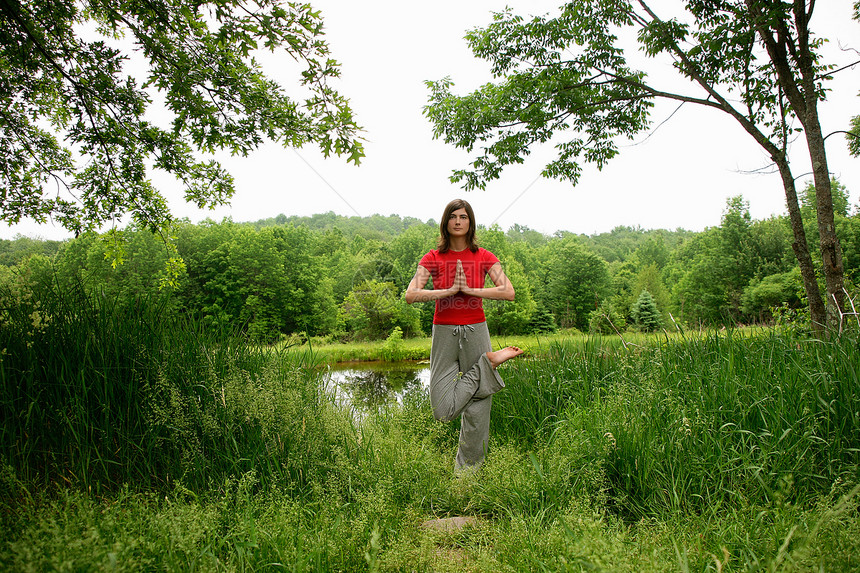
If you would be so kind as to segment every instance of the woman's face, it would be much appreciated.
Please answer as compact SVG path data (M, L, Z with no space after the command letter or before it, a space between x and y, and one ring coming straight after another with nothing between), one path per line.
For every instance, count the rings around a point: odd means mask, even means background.
M451 237L464 237L468 233L470 226L470 220L465 208L461 208L452 212L449 217L447 227L448 232Z

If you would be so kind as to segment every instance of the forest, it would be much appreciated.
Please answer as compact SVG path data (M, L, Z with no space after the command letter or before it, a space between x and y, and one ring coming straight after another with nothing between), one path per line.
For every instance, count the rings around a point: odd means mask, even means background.
M383 340L397 327L407 337L428 336L433 307L407 306L402 295L423 253L436 246L438 223L397 216L347 217L330 212L309 217L280 216L254 222L179 221L170 228L170 237L131 227L103 234L89 233L62 243L20 237L0 243L3 292L11 293L82 290L126 306L141 298L162 302L165 313L190 316L211 327L239 329L250 341L269 343L293 337L334 341ZM699 232L618 227L607 233L579 235L562 230L549 236L523 226L478 228L480 244L498 255L518 294L514 303L487 301L488 324L494 334L519 335L568 329L595 334L766 324L780 320L809 321L787 217L751 220L747 203L739 196L727 200L720 225ZM860 275L860 209L848 203L849 192L834 179L837 231L843 251L847 291L853 298ZM814 226L814 189L808 184L802 208L807 226Z

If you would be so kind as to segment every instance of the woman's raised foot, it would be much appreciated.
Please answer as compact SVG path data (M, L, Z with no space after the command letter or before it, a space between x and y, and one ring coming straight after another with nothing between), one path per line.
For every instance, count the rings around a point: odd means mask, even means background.
M523 350L518 347L512 346L508 346L496 351L491 351L486 353L488 359L492 367L496 368L501 364L510 359L522 354Z

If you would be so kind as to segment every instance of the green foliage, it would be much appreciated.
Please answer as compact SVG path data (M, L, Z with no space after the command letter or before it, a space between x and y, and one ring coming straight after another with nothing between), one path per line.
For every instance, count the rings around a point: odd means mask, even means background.
M55 255L39 255L38 243L19 243L28 254L9 267L0 266L0 284L15 285L55 284L64 289L83 287L106 297L131 304L138 296L160 301L166 314L189 314L214 327L238 328L254 342L269 343L291 335L332 340L384 340L397 325L407 338L431 331L433 304L405 306L401 297L421 255L435 245L435 226L376 216L367 218L368 230L362 234L358 220L333 216L307 217L299 227L292 223L257 225L207 221L195 225L182 220L169 228L170 241L134 226L100 235L90 232L60 244ZM771 321L771 308L786 303L795 308L804 301L788 279L799 272L793 260L790 230L785 216L753 221L741 196L729 200L721 225L698 233L621 229L587 237L563 233L527 241L528 231L521 228L513 239L497 227L479 229L479 239L497 254L517 293L515 301L484 301L490 332L509 336L571 327L609 334L609 325L599 321L607 309L616 324L632 323L629 313L643 289L650 293L661 312L682 324L706 326ZM860 217L838 215L837 232L844 249L845 275L850 279L857 275L860 258ZM379 310L352 291L366 283L390 285L381 291ZM336 225L346 221L351 238Z
M844 217L848 216L849 212L849 194L848 189L835 178L831 178L831 198L833 205L834 214ZM818 204L816 198L816 189L814 183L809 181L801 192L800 197L801 206L805 221L815 222Z
M860 156L860 115L851 118L851 126L849 132L846 136L849 152L856 157Z
M654 265L657 269L661 269L668 263L669 251L663 233L651 234L639 245L634 253L634 256L641 266L647 266Z
M630 315L633 323L637 329L643 332L653 332L659 329L662 325L662 314L659 310L656 303L651 295L647 290L643 290L640 294L637 300L631 308Z
M625 330L627 326L626 320L623 314L614 307L609 300L604 300L598 308L593 311L589 316L589 333L602 335L615 334L619 334Z
M790 273L795 267L790 254L791 246L786 219L770 219L754 223L749 216L748 205L740 196L728 199L721 226L708 229L690 240L673 253L672 259L664 273L668 281L673 283L671 298L678 315L688 323L704 322L712 324L725 323L731 324L763 317L762 307L753 304L751 285L760 285L766 276ZM796 300L796 294L793 290L785 302Z
M418 261L427 252L436 247L436 239L438 235L438 228L434 225L413 225L391 239L386 249L392 260L391 273L395 283L401 292L406 289L416 270Z
M321 259L313 254L314 238L307 229L287 226L256 231L249 226L226 223L185 229L177 235L178 250L186 262L190 280L183 285L180 295L188 307L198 312L206 323L221 327L240 323L254 339L270 340L280 333L306 332L313 335L332 331L335 326L335 305L329 280Z
M843 261L846 277L855 285L860 284L860 209L857 209L851 217L837 218L837 232L840 237L840 243L843 248Z
M28 257L38 254L48 257L54 256L60 248L62 243L59 241L35 239L18 235L13 240L0 239L0 265L11 266L18 264Z
M491 333L510 335L525 334L532 331L531 322L537 307L532 292L532 288L528 277L519 263L514 259L503 266L506 275L515 287L516 293L514 301L485 300L484 305L487 324ZM492 286L492 281L488 278L488 286Z
M141 230L131 226L123 230L114 229L102 235L90 232L63 244L55 260L56 280L65 288L73 288L79 285L97 291L108 297L128 301L141 297L153 300L164 299L168 305L165 309L175 309L178 301L170 298L176 285L188 279L184 262L177 257L176 246L146 229Z
M95 569L170 570L266 570L279 563L301 571L408 570L430 571L573 570L599 568L615 571L718 570L849 570L860 556L860 526L857 521L860 423L853 414L860 406L857 340L847 338L825 342L775 336L745 337L732 334L654 340L624 348L617 337L569 339L501 366L508 386L494 398L490 451L481 469L453 478L451 462L457 443L456 427L434 421L426 392L417 388L393 403L362 415L336 407L299 363L285 363L272 353L260 361L233 346L232 355L243 367L217 372L217 383L194 395L193 384L174 379L169 405L188 395L220 404L223 389L227 404L213 428L208 418L189 416L191 405L179 410L177 436L224 432L210 456L234 457L214 465L203 481L173 481L148 487L137 480L89 494L81 474L67 475L71 485L45 490L18 468L2 465L0 478L17 497L0 497L4 534L0 542L0 568L7 570ZM164 370L194 371L196 362L220 364L217 349L230 339L205 341L207 353L163 352ZM472 526L449 532L417 526L428 519L449 516L471 516ZM83 457L97 446L83 438L75 442ZM168 475L180 474L182 457L166 467ZM184 444L165 443L158 449L187 448ZM102 347L108 338L91 338Z
M785 305L786 308L799 309L802 304L801 297L802 287L798 270L794 270L789 272L766 276L762 280L753 279L744 290L742 302L742 309L745 314L756 317L762 322L772 319L774 310Z
M507 238L514 243L522 242L533 248L538 248L546 244L548 237L542 233L538 231L517 223L515 223L506 233Z
M537 303L535 311L532 315L528 325L528 332L537 334L556 332L558 328L553 315L543 304Z
M757 37L754 22L767 21L761 31L788 26L792 19L788 12L772 10L765 16L757 13L762 8L727 2L686 4L685 14L672 14L668 19L632 2L575 2L566 3L555 16L537 16L527 19L508 11L497 13L490 25L470 31L465 38L476 57L487 60L498 82L484 85L465 97L452 94L450 78L428 83L430 94L425 113L434 125L434 134L452 145L472 150L481 142L482 154L475 158L469 168L454 170L451 180L464 182L465 189L485 186L487 181L497 178L505 166L522 162L531 148L563 135L563 139L555 145L557 156L544 167L544 176L577 181L583 161L596 164L599 168L618 153L617 139L632 136L650 127L649 112L655 98L669 98L720 109L756 133L760 127L779 149L780 139L790 128L788 115L802 111L773 98L779 82L773 62L768 58L751 58L752 47L763 40ZM707 100L671 92L650 81L645 72L630 67L619 42L618 28L631 28L638 33L638 43L650 57L663 53L673 56L678 74L709 93ZM821 81L827 66L815 57L816 42L806 46L819 73L812 89L823 99ZM736 111L719 88L736 93L746 109Z
M339 316L349 337L357 339L380 339L397 326L408 335L420 334L420 318L417 310L406 304L404 300L396 296L396 288L393 283L368 280L355 286L340 305Z
M774 320L774 324L778 331L790 336L806 336L811 330L811 323L810 314L806 308L794 308L785 302L780 305L773 307L771 310Z
M560 327L575 327L581 329L586 327L591 312L598 307L609 286L608 266L602 259L588 250L574 237L565 237L552 243L546 273L546 282L538 287L538 297L554 315Z
M454 95L450 77L428 83L429 100L424 112L434 126L434 136L476 154L468 167L453 170L450 180L462 182L464 189L482 188L498 177L506 166L521 163L535 149L553 141L556 154L543 168L542 176L577 182L585 162L602 169L619 151L618 140L634 137L650 127L650 110L655 100L664 99L718 110L735 122L772 158L783 182L795 243L802 245L796 252L815 325L832 324L842 291L843 277L833 214L828 207L832 200L824 139L819 128L818 110L826 95L825 83L839 65L826 62L818 52L825 40L810 30L814 5L800 11L780 2L690 2L662 8L670 15L658 13L644 2L575 0L561 5L556 14L524 18L508 10L495 14L491 25L470 31L465 37L474 55L488 62L495 80L465 95ZM827 292L824 298L817 288L803 228L796 215L797 196L787 148L795 130L801 129L808 135L805 141L817 179L816 202L823 206L818 230L820 250L828 260L822 267ZM752 261L736 256L725 265L733 265L739 284L732 284L732 276L723 276L723 292L710 294L725 297L716 315L727 321L737 320L742 290L749 278ZM626 32L634 33L641 50L650 58L666 57L692 90L671 83L663 73L650 74L629 64L621 39L630 37ZM731 211L724 223L724 240L738 247L747 237L744 218Z
M467 96L456 96L450 92L453 83L449 78L429 83L430 101L424 112L434 125L434 135L456 146L471 149L481 140L483 153L473 161L469 169L455 170L451 180L464 182L465 189L483 188L487 181L497 178L505 165L522 162L530 146L548 141L554 133L578 134L557 144L558 157L545 167L543 175L577 182L581 168L575 160L581 156L601 167L618 152L613 137L639 132L648 126L647 111L652 105L648 98L642 98L637 84L644 76L627 66L620 49L614 46L614 27L630 23L628 6L615 3L578 2L564 5L558 18L535 17L529 23L508 11L496 14L493 23L485 28L470 31L466 37L475 56L489 61L494 75L504 79L495 84L487 84ZM568 52L584 56L566 60L562 55ZM602 105L598 102L615 102L611 105Z
M632 285L631 295L644 291L648 291L659 308L667 308L669 304L669 294L663 283L660 271L656 263L652 262L641 266L635 280Z
M150 182L150 168L173 174L185 187L185 199L202 207L226 203L234 191L232 178L215 160L201 160L200 156L222 150L245 156L267 139L298 147L312 142L326 155L335 153L357 163L364 154L349 104L329 83L339 75L338 65L329 55L320 14L307 5L262 1L252 5L222 1L198 5L178 5L160 1L148 4L97 2L78 4L50 2L10 4L1 17L0 59L4 62L4 87L0 100L2 196L0 217L12 223L25 216L43 222L51 217L76 234L97 228L128 213L139 226L159 230L171 219L165 198ZM306 95L302 102L290 98L285 89L263 73L257 55L263 50L290 57L299 63L300 83ZM136 78L127 63L135 53L144 60L145 70ZM167 117L153 119L149 105L160 98ZM55 185L66 193L43 194L44 184Z

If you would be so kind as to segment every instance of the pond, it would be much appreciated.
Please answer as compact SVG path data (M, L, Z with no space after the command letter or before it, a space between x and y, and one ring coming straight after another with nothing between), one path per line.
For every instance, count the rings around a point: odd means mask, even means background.
M326 378L329 387L334 389L339 399L359 410L372 411L387 403L400 402L407 393L429 391L429 362L419 361L380 362L356 362L340 363L327 366Z

